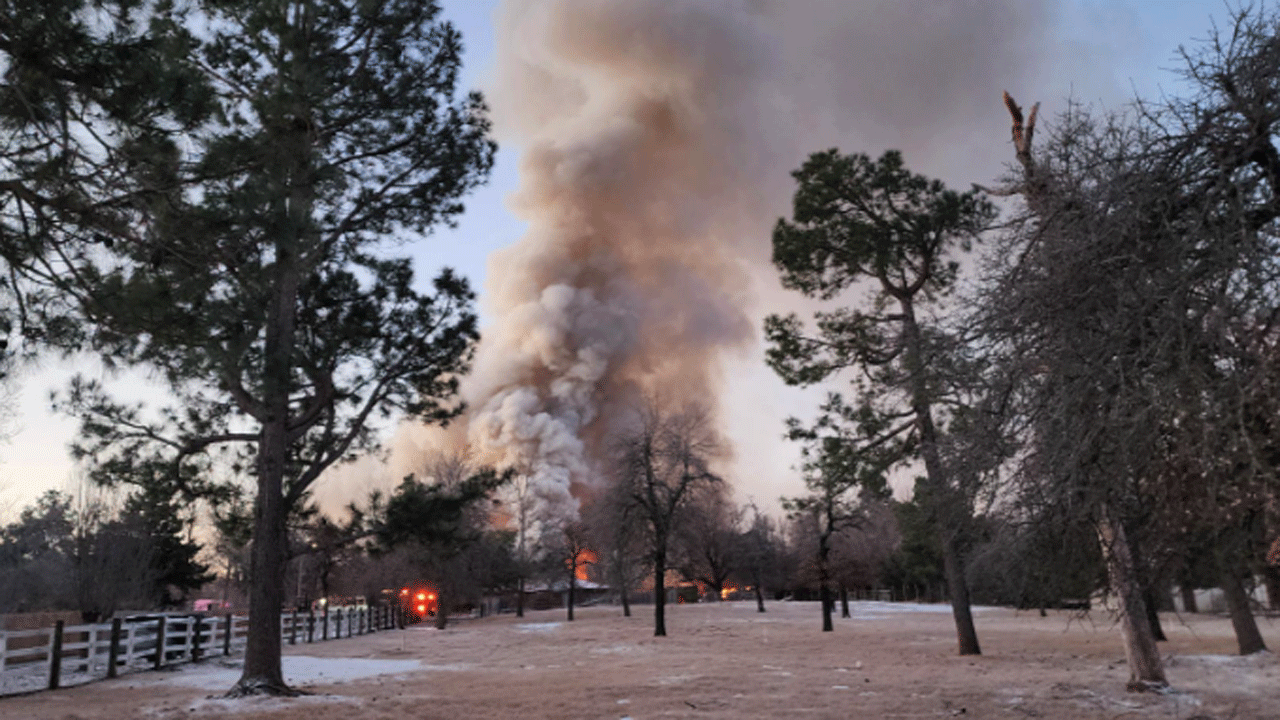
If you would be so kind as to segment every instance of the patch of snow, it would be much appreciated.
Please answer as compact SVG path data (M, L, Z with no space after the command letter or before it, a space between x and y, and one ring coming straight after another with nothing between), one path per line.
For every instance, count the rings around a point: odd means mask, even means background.
M1268 664L1277 658L1271 653L1266 650L1246 656L1236 655L1180 655L1169 658L1165 664L1174 665L1185 663L1237 667L1258 667Z
M290 698L255 696L234 699L213 697L195 701L188 706L187 711L198 716L205 712L241 713L255 716L264 713L295 708L300 706L315 705L345 704L358 707L363 707L362 699L333 695L311 695Z
M850 608L857 618L872 619L888 615L894 615L924 613L926 614L941 613L951 614L952 609L949 603L939 603L933 604L901 602L867 601L855 601L850 603ZM988 606L974 606L970 609L976 613L990 611L996 609Z
M621 644L612 646L589 649L589 654L623 654L637 651L638 647L634 645Z
M550 632L556 630L561 626L562 622L547 622L545 623L527 623L517 624L515 627L517 631L526 633L537 632Z
M420 665L418 669L430 672L440 671L447 672L459 672L468 671L474 668L474 664L470 663L455 663L451 664L438 664Z

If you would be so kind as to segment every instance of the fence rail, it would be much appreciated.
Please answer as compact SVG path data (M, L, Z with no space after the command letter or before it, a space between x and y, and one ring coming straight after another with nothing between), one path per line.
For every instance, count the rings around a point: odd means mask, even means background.
M210 657L240 654L247 643L248 615L160 614L129 617L102 624L67 625L59 620L54 627L31 630L0 631L0 696L57 688L180 663L197 662ZM407 618L396 607L327 609L321 614L290 612L281 614L281 642L292 645L344 638L405 626Z

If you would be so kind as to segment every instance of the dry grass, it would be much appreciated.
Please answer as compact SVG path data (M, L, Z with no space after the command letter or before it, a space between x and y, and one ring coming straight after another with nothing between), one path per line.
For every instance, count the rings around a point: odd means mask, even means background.
M614 606L580 609L575 623L563 623L563 611L538 611L521 620L508 616L458 623L442 633L425 627L285 650L291 654L336 658L415 659L422 664L410 673L327 684L319 677L305 686L318 695L298 700L211 700L227 679L205 670L138 675L50 693L0 700L0 717L69 720L120 718L274 718L280 720L570 718L977 718L1210 718L1256 720L1280 718L1280 663L1272 654L1236 659L1230 625L1225 618L1205 616L1166 617L1170 641L1162 645L1174 691L1166 694L1131 694L1123 691L1127 676L1118 629L1096 610L1090 619L1057 612L1047 617L1001 609L981 610L976 618L985 656L956 657L953 625L943 607L909 612L876 604L855 604L855 618L838 621L835 633L822 634L815 604L775 603L761 616L749 602L674 607L669 610L669 638L652 638L650 608L642 607L628 620ZM1261 619L1269 646L1280 647L1280 625Z

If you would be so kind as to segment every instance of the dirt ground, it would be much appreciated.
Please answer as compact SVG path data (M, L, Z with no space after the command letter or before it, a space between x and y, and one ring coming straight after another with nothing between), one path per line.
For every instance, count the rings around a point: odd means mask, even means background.
M946 607L855 602L853 619L838 620L834 633L822 633L815 603L771 603L764 615L746 602L669 607L667 638L652 638L652 607L640 606L631 619L610 605L577 610L577 620L565 623L562 610L457 622L444 632L422 627L309 646L287 647L286 673L314 695L298 699L221 700L218 696L237 677L235 668L215 661L0 701L0 719L101 720L120 718L270 718L280 720L570 718L612 719L681 718L1200 718L1258 720L1280 718L1280 659L1268 652L1242 659L1231 655L1235 646L1229 622L1223 617L1196 615L1164 617L1170 640L1162 645L1173 690L1159 695L1126 693L1127 672L1118 629L1102 611L1088 616L979 608L976 618L984 656L955 656L954 627ZM1270 648L1280 648L1280 621L1258 619Z

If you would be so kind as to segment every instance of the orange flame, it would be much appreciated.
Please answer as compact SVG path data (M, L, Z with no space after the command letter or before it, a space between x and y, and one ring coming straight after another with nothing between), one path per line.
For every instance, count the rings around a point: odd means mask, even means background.
M591 550L585 548L579 551L575 559L575 576L578 581L588 581L588 568L597 562L599 556Z

